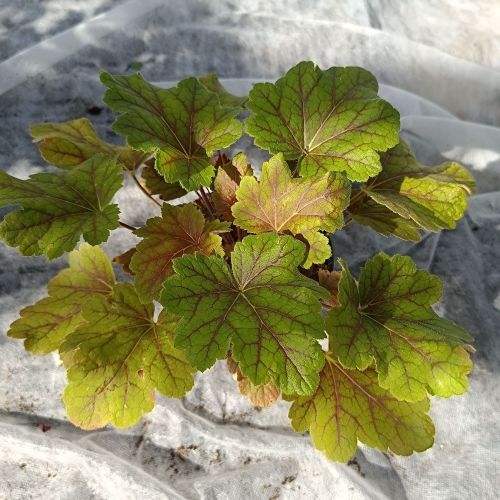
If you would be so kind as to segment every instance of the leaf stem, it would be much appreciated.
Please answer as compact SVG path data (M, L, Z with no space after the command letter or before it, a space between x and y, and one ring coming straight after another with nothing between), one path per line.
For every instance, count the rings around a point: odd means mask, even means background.
M200 189L196 190L196 193L202 205L203 205L207 212L210 217L215 218L215 208L211 202L210 198L206 192L205 191L203 187L200 187Z
M224 165L224 160L222 154L220 150L218 150L218 158L217 162L219 165L220 166Z
M355 203L367 196L366 192L362 191L364 190L359 190L350 200L349 206L351 206Z
M161 208L162 204L157 201L151 194L140 182L137 178L135 174L135 172L131 172L131 176L133 180L135 183L144 194L156 205Z
M229 246L233 245L235 243L230 233L224 233L221 235L224 242Z
M296 166L295 167L292 173L292 177L297 177L302 161L304 157L302 154L297 160Z
M197 201L208 213L208 208L206 204L205 200L200 190L195 190L195 192L197 196Z
M210 192L206 189L207 188L201 187L202 192L205 196L206 199L214 214L215 215L217 215L216 210L216 208L213 202Z
M136 228L121 221L119 221L119 225L122 227L127 229L131 231L135 231L136 229Z

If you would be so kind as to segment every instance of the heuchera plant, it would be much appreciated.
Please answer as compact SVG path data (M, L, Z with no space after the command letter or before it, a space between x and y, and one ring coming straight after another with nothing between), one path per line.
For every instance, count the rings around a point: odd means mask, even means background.
M17 205L0 223L0 237L25 255L45 255L52 260L69 251L69 266L49 282L47 297L22 310L7 335L23 340L27 350L38 355L58 351L67 371L68 384L63 397L70 421L85 429L131 426L154 407L155 392L179 399L193 387L193 375L225 359L243 394L256 406L269 406L281 396L291 403L289 415L295 431L309 431L315 447L334 460L348 461L360 441L372 447L404 455L427 449L433 444L434 426L428 415L429 395L447 397L464 393L472 364L468 355L470 336L455 324L438 316L431 307L441 298L442 285L436 276L417 268L408 256L379 254L368 260L356 279L342 259L338 273L324 263L333 256L328 235L354 222L386 235L418 242L422 231L453 229L466 210L467 195L474 191L474 182L467 170L452 161L430 168L419 163L399 136L399 112L377 95L378 83L368 71L355 67L334 67L324 71L311 62L301 62L275 83L256 83L246 98L228 94L214 75L182 80L175 88L163 89L146 82L139 73L125 76L100 74L106 90L104 101L118 116L112 129L127 140L123 147L103 142L85 117L60 124L37 124L30 129L44 159L61 170L18 179L0 171L0 206ZM158 206L158 215L136 229L119 220L119 208L111 202L126 175L130 176L145 195ZM111 261L99 246L120 226L133 231L142 241L115 260L134 278L117 284ZM241 136L244 128L258 146L272 154L257 176L242 152L228 158L227 151ZM192 191L196 201L174 205L169 202Z

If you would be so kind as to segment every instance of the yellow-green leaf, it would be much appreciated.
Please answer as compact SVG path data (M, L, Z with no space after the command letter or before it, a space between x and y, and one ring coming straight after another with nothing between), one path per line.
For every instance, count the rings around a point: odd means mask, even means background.
M67 337L60 349L64 359L68 359L68 383L63 396L68 416L73 423L85 429L96 429L110 423L120 428L132 425L138 421L143 414L153 409L155 389L167 397L182 397L193 385L193 370L186 361L183 353L173 347L172 334L175 324L171 316L163 311L155 323L153 303L142 305L131 283L115 285L111 299L96 295L84 303L82 314L86 322Z
M117 158L117 162L125 169L134 170L147 156L141 151L134 150L126 146L118 146L106 142L99 138L91 122L84 117L61 123L42 123L33 125L29 130L35 142L39 142L39 149L43 158L50 163L61 168L71 168L79 165L93 156L100 153Z
M301 178L292 178L290 170L282 154L278 154L263 164L261 177L259 182L253 177L243 177L236 193L238 201L232 208L235 224L250 232L259 233L270 231L281 233L290 232L294 235L301 234L310 242L311 250L303 267L308 267L315 262L321 263L331 255L327 237L318 233L319 230L332 232L343 226L343 211L349 203L350 184L342 174L329 173L315 177Z
M473 178L465 168L456 163L448 162L433 168L426 167L418 162L411 152L407 144L401 141L397 146L381 156L383 170L378 176L368 182L363 190L376 204L381 205L413 224L424 229L432 231L438 231L442 229L452 229L456 227L456 221L462 218L467 207L467 195L475 192L475 186ZM391 215L383 219L387 224L391 224ZM376 220L371 215L365 211L364 217ZM378 222L371 222L372 227ZM398 222L398 229L402 224ZM380 211L378 217L380 221Z
M320 232L314 231L306 232L303 235L308 244L308 250L306 259L301 267L308 269L314 264L322 264L332 256L332 249L329 241L329 237Z
M429 403L428 398L412 403L398 400L388 391L378 384L376 371L371 367L363 371L355 369L345 369L330 352L320 376L320 382L316 391L310 396L302 396L295 399L289 411L292 427L299 432L309 431L314 446L332 460L346 462L355 454L358 441L385 452L389 450L398 455L409 455L415 451L423 451L433 445L434 427L428 415Z
M424 270L417 270L413 261L408 257L399 255L391 257L381 253L367 262L361 273L358 285L344 263L339 289L340 306L331 310L327 322L330 344L344 366L364 370L375 362L380 384L399 399L410 401L422 400L429 393L445 397L465 392L467 388L467 376L472 366L468 354L460 344L472 340L468 333L450 321L440 318L430 307L441 298L442 286L438 278Z
M82 304L90 297L94 295L110 295L115 279L114 273L109 259L102 249L83 243L77 249L69 254L69 268L63 270L49 282L47 297L21 310L19 319L12 323L7 334L11 338L23 339L26 350L38 354L46 354L57 349L66 336L83 323L81 312Z
M370 227L375 231L385 236L395 236L401 239L412 241L420 241L419 225L411 219L406 219L393 212L383 205L376 203L372 200L366 198L349 207L349 213L354 221Z

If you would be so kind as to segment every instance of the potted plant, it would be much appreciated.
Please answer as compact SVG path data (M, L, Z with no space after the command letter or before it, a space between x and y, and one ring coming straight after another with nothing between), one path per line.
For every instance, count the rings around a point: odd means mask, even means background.
M0 171L0 206L16 205L0 225L0 237L25 255L44 255L53 260L69 251L69 266L50 281L47 297L22 310L7 335L24 340L25 349L38 355L58 351L67 371L68 383L63 398L70 421L85 429L131 426L154 407L155 392L178 399L191 389L194 375L224 358L241 391L255 406L268 406L281 396L291 402L289 415L295 431L310 431L314 446L333 460L348 461L359 442L403 455L427 449L433 444L434 426L428 415L429 396L447 397L465 392L471 365L468 333L431 309L443 294L439 278L417 267L408 256L379 254L368 260L356 278L341 258L339 271L328 265L334 253L328 236L349 224L361 224L384 235L418 242L422 231L453 229L466 210L468 195L474 191L474 181L466 169L451 161L432 168L420 164L399 135L399 113L378 95L377 80L366 70L355 67L321 69L311 62L300 62L275 83L255 83L247 98L230 95L213 75L182 80L175 88L163 89L146 82L140 74L121 76L101 72L106 104L119 115L112 128L127 141L120 147L100 140L88 119L33 125L31 132L44 159L61 170L20 180ZM127 175L157 207L159 213L138 229L121 220L113 198ZM131 279L117 283L110 257L99 247L115 229L129 230L142 239L137 245L112 260L131 274ZM270 155L258 176L242 152L228 157L227 149L240 138L244 130ZM193 202L174 205L168 202L193 192Z

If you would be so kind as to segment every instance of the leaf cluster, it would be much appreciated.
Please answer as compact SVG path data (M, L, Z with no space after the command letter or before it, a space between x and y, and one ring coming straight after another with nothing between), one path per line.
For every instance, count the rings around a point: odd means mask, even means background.
M432 168L419 163L399 134L399 113L378 95L378 84L371 72L355 67L321 69L311 62L300 62L275 83L257 83L245 98L229 94L214 75L182 80L175 88L162 89L146 81L140 74L125 75L100 74L106 90L104 101L118 116L112 128L127 141L119 146L103 141L84 117L61 124L35 124L30 131L44 159L59 169L20 180L0 171L0 206L15 206L0 224L0 237L23 254L56 258L69 251L69 266L49 282L48 296L22 310L7 335L24 340L25 349L38 355L58 351L67 371L68 383L63 397L70 420L84 429L131 426L154 407L155 393L180 398L193 387L193 375L224 359L240 390L253 405L265 407L282 398L291 402L289 415L295 431L309 431L314 445L333 460L348 461L359 441L378 449L405 455L431 447L435 430L428 414L430 396L447 397L465 392L472 365L468 353L469 334L455 324L438 316L432 306L441 299L442 285L437 277L417 268L408 256L378 254L366 262L357 280L341 258L339 272L326 265L333 256L330 235L350 224L361 224L383 235L418 241L424 231L452 230L467 208L467 196L474 193L474 181L465 168L451 161ZM119 219L119 209L112 201L128 175L159 212L137 229ZM115 228L132 230L141 242L111 260L99 246ZM270 155L258 173L242 153L228 155L244 131ZM130 274L129 279L117 283L113 262ZM194 192L194 203L171 202Z

